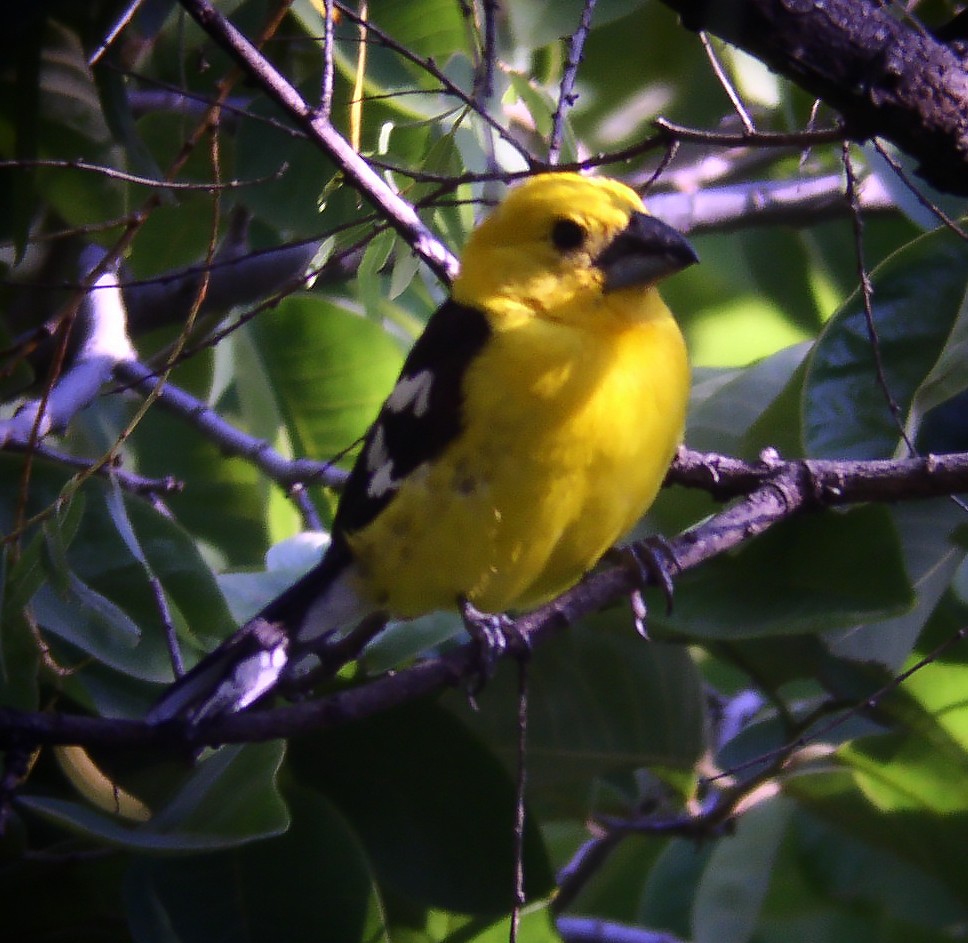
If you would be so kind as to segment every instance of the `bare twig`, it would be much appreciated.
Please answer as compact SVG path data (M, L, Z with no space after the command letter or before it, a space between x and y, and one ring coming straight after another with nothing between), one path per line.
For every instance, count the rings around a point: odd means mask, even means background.
M755 135L756 131L754 123L745 105L726 73L724 68L709 39L705 32L700 31L698 35L701 43L717 79L727 95L744 128L747 135Z
M887 378L881 353L881 348L874 317L873 304L874 291L865 262L863 235L863 222L857 194L857 180L850 154L850 144L845 141L842 146L842 159L846 179L845 197L850 208L856 260L856 265L865 319L878 385L883 394L887 407L910 456L916 454L916 449L907 432L899 404L894 397Z
M773 0L734 0L711 3L706 0L662 0L679 14L686 29L709 31L754 56L842 114L852 138L863 139L879 136L895 143L919 161L919 173L937 188L956 194L968 194L968 132L964 104L968 67L955 49L938 40L910 18L896 17L891 5L872 0L826 0L822 3L780 2Z
M118 466L118 457L110 463L102 463L89 458L71 455L52 448L44 444L36 443L31 450L35 458L46 460L76 471L88 472L93 468L95 474L101 477L110 477L116 480L121 488L131 493L144 496L177 494L183 490L185 484L171 476L160 478L154 478L127 471ZM2 446L4 451L23 452L29 448L28 444L11 441Z
M555 925L564 943L686 943L681 938L669 933L592 917L564 915L556 919Z
M758 225L786 225L804 227L833 218L841 218L852 211L844 201L842 177L836 173L817 177L806 177L799 180L758 180L721 187L705 187L695 192L656 193L646 197L651 212L683 232L726 232ZM860 182L855 193L858 206L864 212L884 212L895 208L892 199L876 177L871 176Z
M705 130L686 127L660 117L652 123L669 139L692 143L723 147L757 146L762 147L797 148L813 146L826 143L837 143L843 141L848 135L842 127L815 129L793 132L746 131L739 133Z
M53 168L91 172L109 178L164 190L178 190L211 192L217 190L233 190L261 184L281 178L289 168L284 164L274 172L263 177L245 181L210 181L192 182L150 178L124 171L104 165L95 164L82 159L16 159L14 160L0 160L0 169L41 168Z
M531 154L498 122L486 111L480 111L474 98L458 86L431 60L420 57L405 45L395 39L372 22L368 22L368 32L371 38L424 70L439 83L444 93L456 99L471 110L508 144L516 150L530 167L536 163ZM360 23L360 17L352 8L339 0L334 0L336 7L349 22Z
M328 463L304 459L289 460L276 451L267 441L245 434L225 421L212 408L169 382L158 395L158 404L187 421L228 454L244 458L257 466L268 476L285 488L298 484L317 482L330 485L340 485L345 479L346 473ZM144 392L154 389L157 379L156 374L138 361L126 361L117 365L115 376L118 380Z
M921 205L936 217L938 221L952 231L961 239L968 240L968 233L936 204L925 196L921 188L915 184L899 162L886 149L882 141L875 138L872 143L877 152L891 168L898 178Z
M552 121L552 128L548 147L547 160L549 165L557 164L560 155L562 141L565 112L575 104L578 97L574 90L578 69L582 60L584 44L591 26L596 0L584 0L579 24L571 38L567 57L560 84L558 99Z
M518 659L518 694L515 802L515 816L513 827L514 882L510 922L509 943L517 943L522 909L526 903L524 863L524 850L527 774L527 747L529 712L529 655L526 651Z
M333 0L324 0L323 68L321 82L319 110L322 116L328 119L331 117L334 86L334 11Z
M377 208L386 220L439 277L449 282L456 274L460 265L452 253L421 221L411 205L397 195L351 146L319 110L310 106L293 85L265 59L253 44L206 0L180 0L181 4L206 32L232 56L253 80L260 84L270 97L304 128L311 139L342 169L348 181L370 202Z
M143 4L145 0L131 0L93 53L88 59L88 64L91 68L96 65L121 33L131 21Z

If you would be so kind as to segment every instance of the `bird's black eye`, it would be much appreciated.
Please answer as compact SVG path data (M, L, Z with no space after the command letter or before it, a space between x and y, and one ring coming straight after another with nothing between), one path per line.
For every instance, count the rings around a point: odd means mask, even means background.
M552 229L551 238L554 246L561 251L569 251L582 247L587 237L587 232L584 227L570 219L564 218L556 221Z

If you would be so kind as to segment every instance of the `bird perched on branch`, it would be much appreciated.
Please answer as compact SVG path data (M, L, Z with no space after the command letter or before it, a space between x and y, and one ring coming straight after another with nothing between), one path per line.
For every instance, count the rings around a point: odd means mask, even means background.
M515 189L470 235L450 298L435 312L407 358L399 378L369 430L339 503L328 549L318 564L171 687L148 715L156 723L181 715L197 719L239 710L307 668L326 643L375 612L402 619L458 605L489 613L531 609L575 584L639 518L655 498L683 431L689 376L682 335L654 285L698 260L684 236L647 214L638 195L617 181L556 172L531 178Z

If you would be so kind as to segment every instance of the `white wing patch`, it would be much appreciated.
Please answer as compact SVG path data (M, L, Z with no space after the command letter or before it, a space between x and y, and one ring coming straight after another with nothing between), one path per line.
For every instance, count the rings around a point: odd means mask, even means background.
M394 477L394 461L389 455L383 426L377 422L374 428L372 437L364 457L368 474L366 491L369 498L378 499L395 490L399 487L400 481Z
M434 380L433 373L428 369L424 369L409 377L401 377L398 381L386 402L386 407L392 412L399 414L406 410L411 409L415 417L420 418L426 414L430 406L430 395Z
M386 446L385 433L382 425L378 422L373 428L373 435L365 454L366 469L371 476L378 472L388 465L392 465Z
M374 428L372 437L365 455L366 468L368 473L367 494L370 499L379 499L396 490L403 481L394 475L394 462L387 449L385 430L379 421ZM430 409L430 398L435 376L430 369L424 369L410 376L401 376L385 403L385 408L391 413L399 415L409 410L416 419L424 417Z

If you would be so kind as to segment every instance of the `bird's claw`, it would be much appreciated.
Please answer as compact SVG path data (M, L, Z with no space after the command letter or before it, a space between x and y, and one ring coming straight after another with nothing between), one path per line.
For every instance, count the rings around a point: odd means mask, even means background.
M511 651L523 657L530 651L530 643L515 627L513 620L504 614L493 614L483 612L464 597L459 603L464 626L476 646L477 654L466 693L472 705L476 707L475 697L493 675L497 662L506 652Z
M617 561L631 570L639 584L629 595L635 627L638 634L648 640L648 612L642 589L648 585L657 585L662 592L666 602L666 615L671 614L673 607L673 572L678 572L679 565L671 546L662 536L656 535L646 539L638 544L619 549L616 553Z

